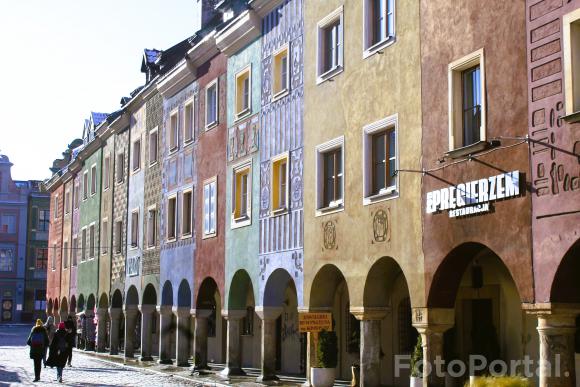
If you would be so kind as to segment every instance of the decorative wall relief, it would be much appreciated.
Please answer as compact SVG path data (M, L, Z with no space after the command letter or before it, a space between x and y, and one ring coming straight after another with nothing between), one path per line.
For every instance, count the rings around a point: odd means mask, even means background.
M323 250L339 250L336 242L336 226L334 221L330 220L322 223L323 237Z
M294 262L295 273L295 277L298 277L299 273L298 272L302 273L303 272L302 259L302 253L296 251L292 253L292 259Z
M269 209L270 203L270 191L269 187L270 183L270 162L263 162L260 167L260 185L261 183L260 192L260 217L264 217L268 216Z
M243 123L238 127L237 134L237 144L238 142L237 151L237 157L242 157L246 155L247 154L246 147L247 146L246 141L246 130L248 126L247 123Z
M291 42L291 48L291 87L296 88L302 85L303 81L303 70L302 72L303 64L303 38L304 37L300 36Z
M390 241L390 229L389 225L390 211L389 209L378 209L375 211L371 212L372 223L373 237L372 243L378 242L378 243Z
M234 127L228 129L228 161L232 161L237 157L236 150L237 152L237 147L236 128Z
M303 148L298 148L291 153L291 179L290 183L291 203L291 209L303 208Z
M262 60L262 80L261 78L262 86L262 105L265 105L269 103L271 99L272 79L271 66L272 68L272 56L270 55Z
M251 153L257 151L259 147L259 128L260 130L259 121L259 115L257 115L251 119L250 126L248 133L248 141L249 147L248 151Z

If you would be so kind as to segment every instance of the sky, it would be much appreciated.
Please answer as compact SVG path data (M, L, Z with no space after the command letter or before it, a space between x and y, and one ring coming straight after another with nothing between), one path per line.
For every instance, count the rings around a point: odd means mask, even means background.
M100 0L96 1L66 0L19 0L0 2L0 153L8 156L13 164L11 177L18 180L43 180L49 177L53 160L59 157L73 139L82 136L84 119L88 118L91 111L110 113L120 108L120 98L145 83L145 74L139 72L144 48L165 49L192 35L193 0Z

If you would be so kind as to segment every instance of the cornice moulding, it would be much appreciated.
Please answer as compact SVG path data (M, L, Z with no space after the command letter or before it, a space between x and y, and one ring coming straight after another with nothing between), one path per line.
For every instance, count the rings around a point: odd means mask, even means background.
M217 47L228 57L236 53L252 41L260 36L261 32L261 19L253 10L247 10L242 13L235 21L217 35L216 35L215 39Z
M284 2L284 0L250 0L249 4L256 12L261 18L265 17L268 14L274 9Z
M199 67L203 64L219 53L219 50L216 44L215 31L206 36L196 45L187 52L187 57L195 69Z
M109 127L112 128L113 132L116 133L123 130L124 129L128 126L130 122L128 113L124 111L124 112L111 123L110 123Z
M157 83L157 90L161 93L163 97L169 97L175 94L184 87L194 81L196 70L195 66L187 60L183 60L165 77Z

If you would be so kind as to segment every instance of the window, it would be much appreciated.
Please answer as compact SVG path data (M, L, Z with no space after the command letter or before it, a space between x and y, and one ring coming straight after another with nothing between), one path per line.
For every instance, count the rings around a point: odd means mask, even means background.
M167 239L172 240L176 239L176 231L177 226L176 222L177 216L177 200L176 196L168 197L167 212Z
M236 119L247 114L250 112L251 86L251 67L249 66L241 71L236 75L236 87L235 91L236 99Z
M207 86L206 91L206 118L205 120L206 124L206 128L212 127L218 123L218 83L217 78L214 82Z
M94 258L95 256L95 226L96 225L92 224L89 229L89 258Z
M118 184L123 183L124 181L124 153L119 153L118 155L117 153L116 170L116 180Z
M139 139L133 143L132 162L132 168L133 172L137 171L140 169L141 165L141 140Z
M194 110L193 99L185 104L184 111L184 143L192 142L194 133Z
M464 147L475 145L486 139L485 128L485 80L482 49L456 61L449 65L449 147L450 151Z
M71 256L72 264L70 264L74 267L77 266L78 252L78 243L77 236L75 235L72 240L72 245Z
M321 83L342 71L343 63L343 8L341 7L318 23L318 55L317 59L318 65L318 76L317 83Z
M188 190L183 192L182 199L182 216L181 231L183 236L188 236L192 235L193 213L193 190Z
M85 200L88 198L89 186L89 180L88 171L85 171L83 174L83 200Z
M204 183L204 236L212 236L216 234L216 226L217 218L216 214L217 210L217 182L216 178L212 178Z
M273 83L273 87L274 97L280 96L287 92L289 88L289 64L288 45L286 44L274 54L273 67L273 72L274 76Z
M36 257L35 266L36 269L45 270L48 268L48 248L36 248L35 253ZM2 253L1 249L0 251L0 255Z
M14 269L14 257L13 250L11 249L0 249L0 272L12 272Z
M155 129L150 132L149 137L149 165L152 165L158 162L158 133L157 129Z
M16 216L14 215L10 215L4 214L0 216L0 232L3 233L7 233L12 234L16 232ZM58 204L58 200L57 198L57 202Z
M272 160L271 175L271 192L272 214L283 211L287 209L288 195L288 154L284 154L277 157Z
M66 190L65 193L65 214L69 214L71 209L70 195L70 191L68 190Z
M86 228L83 228L82 230L81 245L81 262L85 261L86 260L87 248L87 233Z
M233 169L232 184L233 184L232 191L232 217L237 226L249 224L251 213L251 182L250 180L251 164L246 163Z
M394 0L364 0L364 32L365 56L375 53L378 49L383 47L385 43L392 41L395 35L394 10Z
M110 185L110 156L106 155L104 159L103 172L103 180L104 190L108 189Z
M108 253L109 236L108 235L109 231L108 224L108 219L104 219L102 223L101 234L101 252L103 255Z
M63 267L64 269L68 268L69 262L69 246L68 241L64 241L63 244L62 254L63 260Z
M53 213L54 220L58 219L59 207L59 194L55 195L53 202L53 207L54 215Z
M35 298L34 303L34 307L35 311L45 311L46 309L46 290L42 289L35 289L34 298Z
M49 210L39 210L38 225L37 230L40 231L48 231L50 219L49 218Z
M97 190L97 169L96 165L93 165L91 168L91 196L96 194Z
M131 214L131 247L134 248L138 247L139 229L139 210L137 209L138 210L133 210Z
M563 16L563 43L564 65L565 109L566 115L571 115L580 111L580 20L580 10L577 9Z
M170 115L169 126L169 131L168 135L169 143L169 151L173 151L177 149L178 135L178 127L179 123L178 116L178 111L176 110Z
M73 195L74 197L74 208L77 209L79 208L80 202L80 186L78 182L75 182Z
M53 243L52 249L51 260L51 270L54 271L56 270L56 260L57 250L58 248L57 243Z
M123 232L122 225L122 220L120 220L115 222L115 253L120 254L122 251L122 230Z
M368 204L378 199L382 199L392 197L397 194L397 140L396 136L398 117L395 115L369 125L363 128L364 163L363 190L365 199L363 200L364 204Z
M154 247L156 243L156 217L157 213L156 212L156 208L151 208L148 210L147 225L147 246L150 247Z
M317 208L320 210L326 210L335 209L343 205L343 200L344 185L343 176L343 153L344 137L340 137L316 147L317 162L316 166L317 170L317 190L316 194L317 200ZM318 210L317 215L322 214Z

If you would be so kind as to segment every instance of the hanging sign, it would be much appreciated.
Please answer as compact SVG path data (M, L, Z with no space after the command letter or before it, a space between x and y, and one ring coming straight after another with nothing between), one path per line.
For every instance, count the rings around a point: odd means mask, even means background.
M299 313L299 333L310 332L318 333L323 330L329 331L332 330L332 317L331 313Z
M428 214L448 210L449 217L458 217L487 212L490 211L490 203L495 201L520 196L520 171L510 172L448 187L443 188L439 190L428 192L426 196L426 213Z

